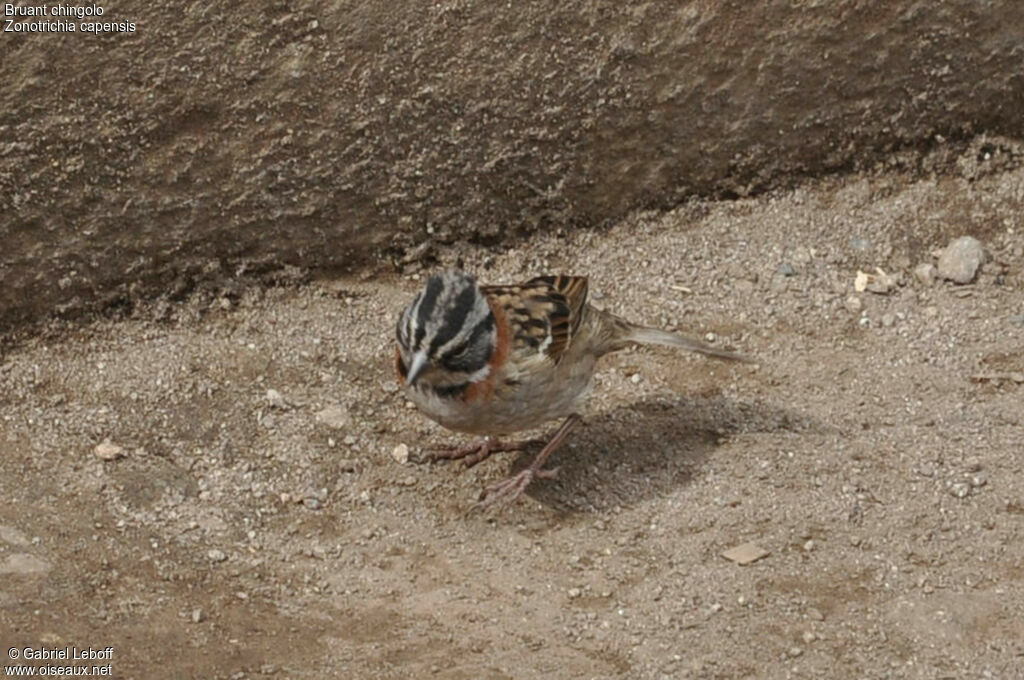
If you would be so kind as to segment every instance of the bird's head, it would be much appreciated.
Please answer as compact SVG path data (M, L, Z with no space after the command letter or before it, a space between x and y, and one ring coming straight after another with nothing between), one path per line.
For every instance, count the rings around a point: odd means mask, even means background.
M428 380L435 387L455 386L475 382L486 377L490 369L488 362L495 351L497 340L495 318L485 297L473 277L459 270L450 270L430 277L423 289L403 311L398 320L396 330L399 352L399 372L407 386L415 386L419 380Z

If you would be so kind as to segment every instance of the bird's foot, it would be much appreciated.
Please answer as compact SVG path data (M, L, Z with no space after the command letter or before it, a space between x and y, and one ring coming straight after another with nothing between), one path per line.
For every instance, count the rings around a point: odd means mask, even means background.
M513 502L521 495L534 479L551 479L557 476L559 468L547 469L537 469L531 466L500 482L490 485L481 493L477 503L472 506L471 511L483 510L489 507L506 505Z
M502 442L494 439L486 438L474 444L462 447L444 446L430 448L426 450L425 460L432 462L439 460L462 460L467 469L496 453L522 450L535 440Z
M535 479L550 479L556 477L559 468L542 469L548 458L562 442L568 433L580 420L580 416L572 413L562 424L551 439L527 468L505 480L489 486L482 492L478 502L471 507L470 512L510 503L518 498Z

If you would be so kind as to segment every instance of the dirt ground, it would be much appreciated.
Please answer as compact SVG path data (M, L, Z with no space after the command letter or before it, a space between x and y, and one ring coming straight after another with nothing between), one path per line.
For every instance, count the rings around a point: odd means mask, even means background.
M1024 384L1024 171L999 165L990 150L962 158L962 175L915 180L892 170L834 179L755 199L689 203L669 213L636 214L607 231L536 235L511 251L458 246L398 273L383 267L347 278L135 308L128 319L98 321L21 343L0 363L0 640L4 647L113 647L112 672L118 678L1024 678ZM497 456L466 472L454 464L399 463L395 447L461 441L408 408L392 375L394 317L430 271L460 259L485 282L511 281L546 272L588 273L594 302L632 319L706 336L758 358L757 366L726 365L658 348L624 352L604 360L580 427L552 462L562 465L560 479L536 484L518 504L494 514L465 516L480 490L535 454ZM990 257L973 285L922 284L911 270L963 233L981 238ZM888 294L853 292L856 273L879 267L901 280ZM751 541L770 553L746 567L724 559L721 552Z

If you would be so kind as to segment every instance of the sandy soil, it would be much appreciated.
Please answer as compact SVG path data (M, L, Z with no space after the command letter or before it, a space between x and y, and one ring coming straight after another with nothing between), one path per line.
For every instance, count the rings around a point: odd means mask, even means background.
M128 319L99 321L14 347L0 364L0 642L7 646L114 647L113 672L119 678L451 678L1015 678L1024 666L1024 399L1018 378L1024 370L1024 171L987 172L989 157L964 157L964 176L911 180L892 170L838 179L756 199L690 203L668 214L638 214L605 232L539 235L511 251L458 246L397 273L382 267L357 277L234 294L198 295L178 306L137 307ZM556 456L562 475L498 514L464 516L480 490L534 454L497 456L466 472L459 465L398 463L395 446L460 441L408 408L392 379L393 317L429 271L459 259L485 281L502 282L554 270L590 274L595 303L636 320L713 337L759 358L757 367L726 365L657 348L620 353L603 362L582 426ZM921 284L910 271L962 233L983 240L990 259L973 285ZM856 272L879 267L902 280L889 294L853 293ZM747 567L723 558L722 551L752 541L770 553Z

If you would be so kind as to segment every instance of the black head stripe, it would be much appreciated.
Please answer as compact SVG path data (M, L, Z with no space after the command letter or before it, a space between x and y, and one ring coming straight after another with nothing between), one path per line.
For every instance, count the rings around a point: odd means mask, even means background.
M476 301L477 291L474 285L468 285L457 294L446 313L442 324L431 341L429 351L432 354L441 346L452 340L462 329L467 318L472 311Z
M483 335L491 333L495 326L495 319L493 314L488 314L485 318L480 321L475 327L470 337L470 345L476 345Z
M415 341L417 347L422 340L425 334L428 321L432 316L439 297L444 287L443 281L440 276L435 275L430 278L423 293L417 309Z

